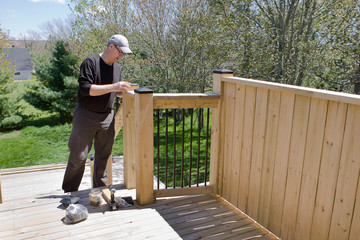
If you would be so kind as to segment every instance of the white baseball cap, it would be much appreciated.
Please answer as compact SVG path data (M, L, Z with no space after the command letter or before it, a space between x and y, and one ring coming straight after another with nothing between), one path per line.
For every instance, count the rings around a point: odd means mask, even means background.
M132 51L130 50L128 41L126 37L122 35L120 35L116 34L118 35L114 35L109 39L108 43L108 47L110 44L114 44L118 46L125 54L132 54Z

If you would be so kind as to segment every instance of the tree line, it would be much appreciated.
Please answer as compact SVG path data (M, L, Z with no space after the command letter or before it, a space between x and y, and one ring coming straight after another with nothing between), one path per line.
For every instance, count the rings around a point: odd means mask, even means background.
M77 47L79 57L83 58L93 52L100 52L109 36L115 33L122 33L129 38L131 47L135 49L135 56L125 59L123 63L128 79L162 92L204 92L211 88L211 71L217 68L230 68L239 76L282 83L349 92L359 94L360 87L360 2L351 0L187 0L181 1L155 0L92 0L73 0L74 8L73 45Z
M56 21L45 23L42 28L49 41L54 43L50 52L33 51L36 69L42 85L27 97L37 104L49 99L48 109L66 109L71 114L73 104L65 104L67 99L73 101L76 94L76 79L81 61L88 56L103 51L110 36L117 33L123 34L128 38L134 54L121 59L124 80L150 88L157 92L204 92L211 91L212 83L212 70L220 68L232 69L237 76L282 83L360 94L360 1L350 0L190 0L72 0L71 9L73 14L65 21ZM49 97L50 93L65 101L54 107L54 99ZM36 103L34 99L35 93L46 96ZM59 68L65 64L68 69L67 74ZM70 118L64 113L64 119Z

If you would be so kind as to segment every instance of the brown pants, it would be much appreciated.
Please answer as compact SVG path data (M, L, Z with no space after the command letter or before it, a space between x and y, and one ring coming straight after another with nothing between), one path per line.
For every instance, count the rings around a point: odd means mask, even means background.
M67 192L77 191L82 179L85 167L87 156L91 149L94 140L95 157L94 162L94 168L93 181L94 187L98 187L105 186L105 184L102 180L106 167L107 161L111 153L114 141L114 114L112 110L110 113L97 113L88 110L78 104L75 109L73 118L72 129L68 144L70 152L68 162L63 181L62 189Z

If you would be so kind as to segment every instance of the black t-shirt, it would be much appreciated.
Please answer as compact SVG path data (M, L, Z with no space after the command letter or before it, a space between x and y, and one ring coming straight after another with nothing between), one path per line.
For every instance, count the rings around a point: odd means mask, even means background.
M79 84L77 98L78 103L90 111L102 113L111 111L113 107L116 93L114 92L99 96L90 96L89 93L91 85L94 84L98 85L111 84L116 82L121 81L121 70L119 64L115 63L111 66L106 64L100 56L101 55L94 55L84 60L80 67L80 75L78 80Z

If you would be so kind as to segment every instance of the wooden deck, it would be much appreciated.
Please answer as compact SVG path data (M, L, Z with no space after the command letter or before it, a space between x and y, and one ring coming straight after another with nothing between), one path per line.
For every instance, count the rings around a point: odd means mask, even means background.
M136 205L111 212L105 203L97 207L89 204L90 181L88 165L79 191L71 194L80 197L79 203L88 208L89 216L86 220L75 224L66 225L61 221L65 216L65 211L60 201L65 195L61 189L62 180L65 164L14 169L0 171L3 197L3 204L0 204L0 239L136 239L198 239L202 238L211 239L277 239L276 237L238 210L219 197L209 195L187 196L158 199L152 204L144 206ZM131 196L135 199L135 191L124 189L122 178L122 162L120 158L113 165L113 180L117 190L117 196Z

